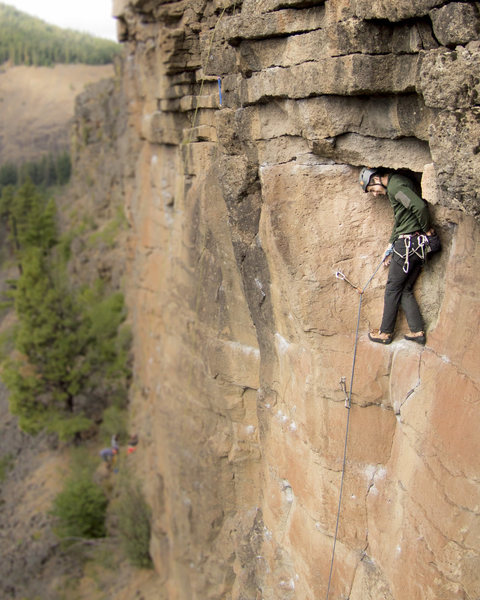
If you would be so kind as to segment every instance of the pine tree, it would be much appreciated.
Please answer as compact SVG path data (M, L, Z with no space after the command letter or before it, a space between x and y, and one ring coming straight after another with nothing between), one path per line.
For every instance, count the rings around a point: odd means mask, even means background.
M56 175L58 184L65 185L69 181L71 174L71 161L70 156L68 152L63 152L57 157L56 164Z
M8 209L11 221L11 230L17 250L25 249L31 246L38 247L48 250L56 244L56 226L55 221L56 213L53 201L47 202L43 196L29 178L23 186L14 194Z
M11 185L16 185L18 181L18 174L17 167L12 163L6 163L0 167L0 189L4 186Z
M55 205L52 200L46 202L31 181L27 181L10 199L8 210L12 224L11 228L21 273L14 294L18 325L16 340L17 358L9 363L4 373L4 379L10 389L12 412L19 415L21 427L30 432L45 425L44 419L52 409L72 412L73 408L72 394L69 389L72 380L71 367L78 350L78 326L77 311L70 295L59 282L49 251L57 242Z
M45 426L45 418L54 411L71 413L74 408L71 387L76 388L74 374L72 370L78 351L78 333L79 325L74 304L70 295L55 282L42 248L30 248L23 254L22 265L22 274L18 280L15 295L15 308L19 322L16 337L16 348L20 356L9 364L6 374L6 382L11 392L11 411L20 416L20 426L29 432Z
M60 253L55 251L57 240L55 206L53 200L47 201L30 180L16 192L9 186L2 197L2 211L10 220L20 274L12 293L18 322L15 340L15 354L4 366L1 377L9 389L11 412L18 415L20 427L31 434L46 428L55 431L62 438L69 438L91 426L91 416L98 416L111 401L125 399L129 374L128 359L130 336L122 324L125 318L123 294L117 293L106 297L102 284L79 291L70 288Z

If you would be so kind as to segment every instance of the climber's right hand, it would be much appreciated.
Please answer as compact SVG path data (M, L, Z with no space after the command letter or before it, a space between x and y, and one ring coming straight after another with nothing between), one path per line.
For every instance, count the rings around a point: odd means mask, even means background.
M390 265L393 252L393 245L389 244L385 250L384 254L383 263L386 268Z

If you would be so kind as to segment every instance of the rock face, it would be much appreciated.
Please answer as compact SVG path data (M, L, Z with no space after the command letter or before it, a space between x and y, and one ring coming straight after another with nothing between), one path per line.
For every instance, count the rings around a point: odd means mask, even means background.
M160 582L151 598L175 600L311 600L325 597L358 600L448 600L480 597L479 343L478 339L479 299L479 86L480 56L478 3L437 0L243 0L114 0L114 10L125 47L124 83L129 141L126 208L131 227L126 283L135 339L135 383L132 393L132 420L142 439L135 457L153 513L152 554ZM391 229L391 210L386 201L361 194L357 180L360 165L410 170L420 180L443 243L443 252L429 260L416 288L427 325L427 345L423 348L402 339L407 324L400 317L395 341L388 347L370 344L365 332L380 321L386 272L381 268L362 295L358 346L353 370L355 335L360 296L354 287L334 276L340 269L355 286L363 287L378 266ZM338 510L348 414L349 421L342 501ZM345 390L351 388L352 407L345 409ZM333 568L329 578L338 513L338 527Z

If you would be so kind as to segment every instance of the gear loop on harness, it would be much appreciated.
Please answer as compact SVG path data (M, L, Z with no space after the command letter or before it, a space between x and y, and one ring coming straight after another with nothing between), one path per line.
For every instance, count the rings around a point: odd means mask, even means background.
M412 238L408 237L404 239L405 249L405 262L403 266L403 271L408 274L409 266L409 259L411 244L411 239Z
M410 267L409 258L414 254L418 256L423 261L425 261L426 252L425 247L428 246L428 238L425 234L405 234L399 237L397 241L403 241L404 245L404 254L395 248L395 243L393 247L393 253L400 257L404 261L403 268L404 273L408 273ZM412 244L412 239L413 237L414 244Z

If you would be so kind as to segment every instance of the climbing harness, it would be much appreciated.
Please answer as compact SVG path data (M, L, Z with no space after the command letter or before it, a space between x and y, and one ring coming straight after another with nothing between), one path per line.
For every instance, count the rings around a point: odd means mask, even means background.
M398 255L404 262L403 267L403 272L408 273L409 269L409 258L414 254L418 256L423 261L425 261L426 254L428 251L428 237L423 234L413 233L415 234L402 234L398 239L403 241L404 245L404 253L398 251L394 245L393 250L394 254Z
M357 290L360 296L359 300L353 357L351 373L349 390L347 395L346 381L344 376L340 381L341 388L345 393L345 406L347 409L347 417L341 478L335 530L330 569L326 596L326 600L328 600L331 586L336 546L339 526L344 483L346 467L347 452L349 429L351 411L350 411L357 352L359 335L361 310L363 297L364 293L371 282L384 262L385 256L384 256L366 283L361 289L353 284L347 278L341 271L336 271L335 275L337 279L343 280Z

